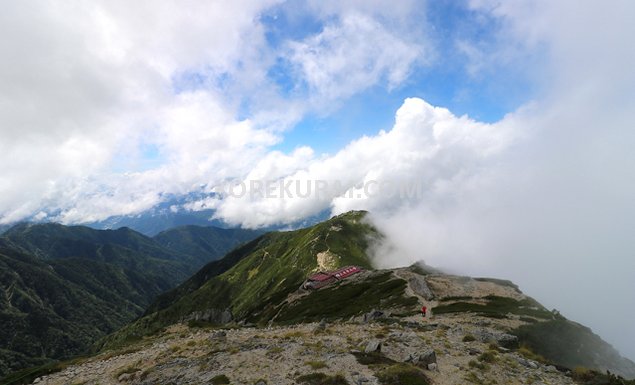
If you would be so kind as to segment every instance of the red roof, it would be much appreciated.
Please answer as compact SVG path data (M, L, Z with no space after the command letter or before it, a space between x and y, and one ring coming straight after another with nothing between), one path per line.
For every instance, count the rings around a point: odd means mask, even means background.
M354 266L347 266L334 271L328 272L323 272L317 273L307 278L310 281L316 281L320 282L329 280L334 278L338 279L342 279L361 271L361 268Z
M313 281L324 281L332 278L332 275L325 273L318 273L309 277L308 280Z
M342 268L333 272L331 272L332 275L339 279L344 278L361 271L360 267L354 266L349 266Z

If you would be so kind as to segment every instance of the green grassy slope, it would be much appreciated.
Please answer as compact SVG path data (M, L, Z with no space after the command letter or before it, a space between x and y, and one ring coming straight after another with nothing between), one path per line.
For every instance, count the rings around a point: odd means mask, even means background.
M520 342L542 356L560 365L571 368L582 367L598 370L602 372L609 370L626 378L635 379L635 363L620 356L619 352L586 327L563 318L554 320L525 325L516 329L513 333L519 337Z
M406 297L405 290L407 284L405 280L394 277L390 271L380 271L358 280L346 281L312 292L296 301L271 307L271 313L263 312L265 320L274 317L276 323L288 324L319 321L323 319L343 319L359 315L373 309L402 308L409 311L416 311L418 307L418 299L414 297Z
M202 226L188 225L167 230L160 233L153 237L153 240L168 249L178 253L190 256L194 258L199 267L211 261L217 260L225 255L228 251L239 245L252 240L260 235L261 232L252 230L240 229L226 229L210 226Z
M372 268L366 252L370 242L378 237L377 231L363 220L365 212L349 212L308 228L294 231L269 233L235 250L223 259L209 264L193 277L174 290L163 295L150 308L146 315L108 339L105 345L116 345L158 330L170 324L187 319L199 319L214 322L217 315L224 311L229 311L234 319L245 319L256 320L269 304L277 304L299 287L309 273L319 270L317 254L328 252L333 267L355 265Z
M85 352L98 339L118 329L140 315L157 296L181 283L202 265L210 255L189 255L162 246L159 242L126 228L115 230L96 230L81 226L65 226L57 224L20 224L9 229L0 239L0 364L0 377L9 371ZM198 241L216 252L225 252L242 239L240 231L233 233L229 231L205 240L204 234L199 234ZM180 230L171 236L171 244L184 245L192 243ZM223 235L228 235L229 239L223 239Z
M43 260L84 259L108 264L132 271L142 272L146 276L156 277L159 281L166 281L168 285L161 285L161 290L166 290L177 285L193 273L200 266L193 258L167 249L151 239L125 227L117 230L96 230L82 226L67 226L51 223L45 224L22 224L9 229L3 236L29 253Z
M147 300L140 291L153 291L152 287L142 287L144 283L137 283L137 289L133 288L129 278L122 272L103 269L84 279L91 280L100 290L90 290L65 278L56 270L67 268L54 261L46 263L25 253L6 242L0 241L0 353L0 376L17 369L46 362L53 358L66 358L84 350L97 339L121 326L138 314ZM93 261L83 261L85 269L94 270ZM118 288L118 291L105 290L106 286ZM108 283L98 281L107 279Z
M51 259L80 256L95 259L103 258L99 253L99 246L108 245L114 248L124 248L143 255L150 255L155 258L169 260L182 260L183 254L165 248L150 238L128 228L120 228L116 230L97 230L83 226L67 226L55 223L46 223L36 224L25 223L14 226L2 235L36 256L45 259Z

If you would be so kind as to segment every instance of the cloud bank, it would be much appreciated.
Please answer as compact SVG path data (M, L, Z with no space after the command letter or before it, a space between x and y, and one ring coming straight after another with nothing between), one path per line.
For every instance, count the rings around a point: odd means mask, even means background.
M487 161L511 144L518 133L510 130L503 124L492 125L476 122L466 117L456 117L446 109L433 106L421 99L412 98L406 100L396 114L395 124L390 131L383 131L374 136L367 136L354 141L333 156L313 159L310 152L301 150L289 157L273 153L261 161L241 182L247 190L247 194L234 194L207 201L207 207L216 207L216 215L232 224L250 227L259 227L296 221L304 217L316 214L329 207L336 213L357 209L388 213L404 205L425 201L431 205L461 198L452 194L464 188L468 189ZM285 194L282 187L288 184L306 186L316 185L321 181L332 187L322 192L304 187L299 195L295 190ZM272 193L268 195L249 191L269 181L280 181L272 186ZM278 167L274 163L285 164L284 172ZM380 185L386 188L379 192Z
M366 4L358 10L328 2L305 3L295 7L325 25L321 29L283 37L272 43L265 15L287 13L280 1L237 1L230 4L168 1L131 4L120 1L100 1L87 4L56 4L33 0L9 5L0 17L0 33L11 38L0 42L0 143L0 222L7 223L35 216L68 223L101 220L113 215L138 213L160 202L166 195L200 191L202 185L210 187L228 178L243 177L281 141L284 133L308 113L337 108L340 101L374 86L398 87L425 53L420 33L414 29L402 36L389 28L402 22L416 4L406 2L379 19L381 4ZM284 72L284 79L276 79L275 72ZM377 49L386 43L395 49Z

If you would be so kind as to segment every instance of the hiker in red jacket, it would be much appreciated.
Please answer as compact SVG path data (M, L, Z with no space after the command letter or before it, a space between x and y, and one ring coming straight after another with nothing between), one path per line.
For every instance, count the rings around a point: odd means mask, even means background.
M421 309L421 310L423 317L427 317L426 316L427 307L425 306L424 305Z

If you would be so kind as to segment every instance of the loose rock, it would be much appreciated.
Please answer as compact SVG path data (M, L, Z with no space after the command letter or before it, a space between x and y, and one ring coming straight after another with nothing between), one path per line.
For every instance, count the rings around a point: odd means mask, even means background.
M365 353L369 353L379 351L381 351L381 341L376 339L372 339L374 340L369 341L365 349Z

